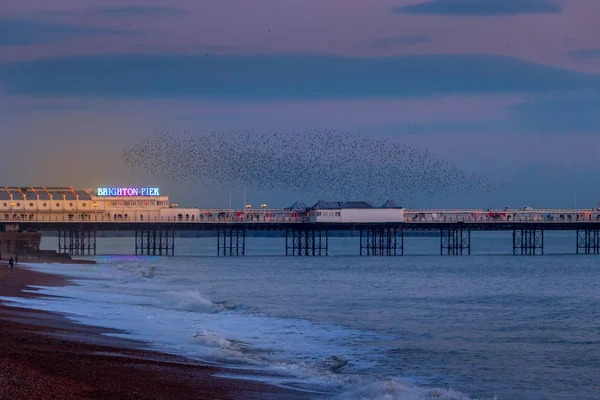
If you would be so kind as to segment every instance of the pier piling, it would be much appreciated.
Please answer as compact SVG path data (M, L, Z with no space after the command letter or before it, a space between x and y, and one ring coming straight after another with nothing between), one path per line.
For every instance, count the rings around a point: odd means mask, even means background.
M286 255L297 256L328 256L328 230L312 229L308 229L286 229Z
M174 256L175 229L168 227L167 228L159 227L157 228L135 230L135 255L141 255L166 256Z
M392 227L368 227L360 230L360 256L389 256L404 255L404 231L402 228Z
M242 228L232 227L221 227L217 229L217 256L245 256L245 246L246 230Z
M581 253L586 254L600 254L600 229L587 229L579 230L578 228L576 235L577 242L576 245L576 253L579 254Z
M470 229L461 227L450 227L440 229L440 255L470 255L471 251L470 239L471 239Z
M534 228L513 229L513 255L529 255L544 254L544 229Z
M58 230L58 249L59 253L65 253L71 255L96 255L96 244L97 230L94 225L82 224L81 225L75 226L70 225Z

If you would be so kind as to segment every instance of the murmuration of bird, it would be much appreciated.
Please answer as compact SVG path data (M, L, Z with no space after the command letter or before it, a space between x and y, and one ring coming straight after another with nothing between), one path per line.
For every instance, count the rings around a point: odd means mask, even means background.
M182 184L197 184L224 190L242 186L259 190L293 193L299 198L340 199L383 199L392 198L402 201L409 201L418 196L426 196L434 200L455 194L465 195L491 193L504 186L503 181L494 181L476 173L462 170L452 163L435 156L429 152L381 138L367 137L331 129L304 131L283 131L265 133L248 130L219 132L209 131L194 133L188 131L159 133L140 143L123 151L122 155L127 167L145 171L156 179Z

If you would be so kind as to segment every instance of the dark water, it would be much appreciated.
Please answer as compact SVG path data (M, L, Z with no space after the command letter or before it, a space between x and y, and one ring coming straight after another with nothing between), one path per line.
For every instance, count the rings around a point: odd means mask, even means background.
M539 256L512 256L511 232L472 235L473 256L439 256L439 238L407 238L405 257L366 257L348 256L358 252L358 238L333 238L330 243L331 257L297 258L274 256L284 251L283 239L247 238L248 258L227 258L184 256L216 253L215 239L177 239L178 257L151 261L158 269L152 286L200 288L204 296L212 301L226 301L240 305L240 312L282 319L310 321L315 324L330 324L370 334L352 345L363 360L346 356L352 362L335 373L368 375L376 379L403 379L422 387L441 387L480 397L506 399L600 399L600 256L558 254ZM546 253L575 253L575 233L546 234ZM115 253L131 252L133 241L122 239L102 239L99 250ZM400 390L387 397L380 393L374 393L367 398L414 399ZM336 337L323 338L313 333L324 347ZM109 265L117 261L108 257L99 259ZM304 345L290 341L285 348ZM44 245L51 248L55 244L49 239Z

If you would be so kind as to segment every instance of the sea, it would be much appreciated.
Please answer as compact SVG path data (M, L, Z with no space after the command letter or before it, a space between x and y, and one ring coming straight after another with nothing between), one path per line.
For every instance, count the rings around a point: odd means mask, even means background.
M133 257L134 238L98 238L97 264L31 264L34 269L68 276L75 285L64 287L33 287L49 297L30 299L0 298L11 304L63 313L73 321L122 330L110 335L146 341L149 348L231 368L240 372L226 375L233 379L258 379L274 385L299 389L308 398L412 400L517 399L600 399L600 255L575 255L575 232L545 232L545 255L512 256L512 232L472 232L470 256L440 256L440 239L435 237L405 237L405 256L359 257L359 237L330 238L328 257L285 257L285 238L247 237L245 257L216 257L216 238L176 238L176 257ZM57 249L57 238L43 238L42 248Z

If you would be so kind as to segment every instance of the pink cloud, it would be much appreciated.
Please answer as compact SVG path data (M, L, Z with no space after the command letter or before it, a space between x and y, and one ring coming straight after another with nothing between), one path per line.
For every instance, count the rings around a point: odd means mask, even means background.
M142 33L135 37L114 37L81 39L45 47L13 49L0 55L0 61L55 55L142 52L206 52L206 46L224 46L215 53L295 52L328 53L357 56L444 53L473 53L502 54L542 63L591 72L600 72L600 65L592 61L574 59L568 56L569 52L582 48L597 46L597 39L600 35L600 9L597 0L579 0L566 2L564 14L547 14L504 17L456 17L422 16L391 13L392 8L417 2L410 0L330 0L326 2L318 0L262 0L258 3L245 0L214 1L174 0L167 6L186 10L181 15L162 17L149 16L112 18L89 11L95 7L121 6L122 2L114 0L83 3L75 0L63 0L51 3L30 0L9 3L8 14L17 15L48 16L58 22L100 25L128 29ZM394 36L418 36L431 37L431 41L385 49L369 48L368 44L374 39ZM165 2L154 1L143 4L147 6L166 6ZM54 11L48 15L43 11Z

